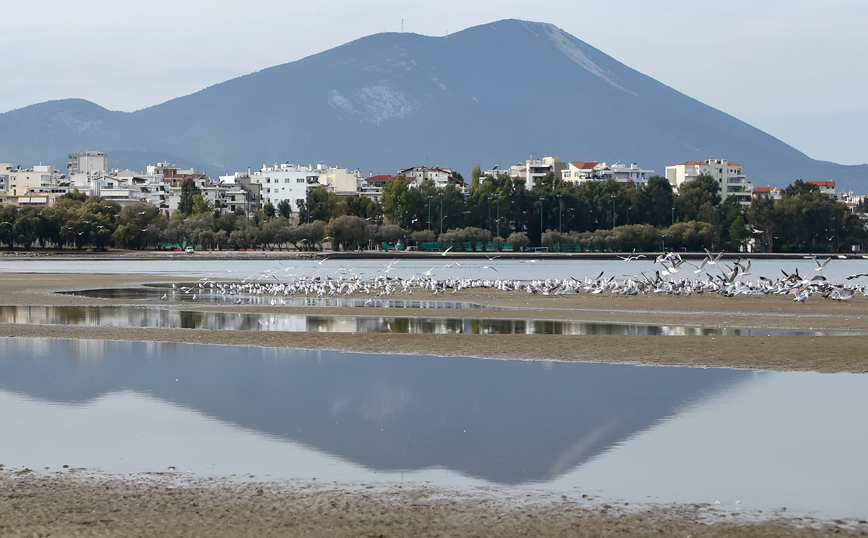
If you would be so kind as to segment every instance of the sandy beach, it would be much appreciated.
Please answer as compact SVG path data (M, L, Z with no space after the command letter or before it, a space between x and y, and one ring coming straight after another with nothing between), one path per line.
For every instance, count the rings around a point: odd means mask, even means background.
M348 485L244 483L179 478L172 473L143 477L102 476L68 469L35 471L0 468L0 536L147 536L171 534L185 536L520 536L782 536L868 536L868 521L818 521L765 513L758 518L702 505L637 507L560 499L503 499L494 495L412 488ZM868 373L868 354L864 353L865 336L761 336L455 335L297 333L114 328L0 323L0 336L132 340L268 346L508 359L607 362L677 366L714 367L785 371ZM750 297L641 295L633 296L595 295L541 296L522 293L465 290L453 299L511 308L507 310L485 310L485 317L653 324L666 323L699 327L868 332L868 298L859 295L848 301L811 300L800 304L785 296ZM54 292L99 288L131 287L170 279L143 276L5 274L0 283L0 305L57 305L102 306L127 304L131 301L59 295ZM365 308L307 308L191 305L162 302L147 307L347 315L395 315L394 311ZM479 317L479 311L402 309L400 314L424 317Z

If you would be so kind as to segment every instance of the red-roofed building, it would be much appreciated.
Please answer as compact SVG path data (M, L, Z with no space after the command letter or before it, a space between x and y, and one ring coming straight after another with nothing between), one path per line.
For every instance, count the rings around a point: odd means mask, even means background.
M387 182L394 181L398 179L396 176L391 176L387 174L382 175L378 175L369 177L363 180L363 183L365 183L370 187L375 187L382 188Z
M778 200L781 199L782 192L779 188L775 187L767 186L761 187L753 187L752 192L751 191L752 196L766 196L772 199Z
M839 200L839 196L836 190L836 185L835 181L829 180L810 180L806 183L818 186L820 192L827 195L834 200Z
M608 169L605 163L597 162L569 162L567 167L562 172L562 180L579 183L590 180L601 180L605 178L605 174Z

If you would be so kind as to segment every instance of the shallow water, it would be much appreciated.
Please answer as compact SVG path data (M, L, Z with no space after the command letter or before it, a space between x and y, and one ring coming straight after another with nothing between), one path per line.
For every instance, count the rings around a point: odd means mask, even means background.
M440 279L459 277L491 279L512 279L526 281L541 279L595 278L601 273L619 279L639 276L644 272L650 276L664 268L652 258L633 261L586 259L521 260L517 259L465 259L446 257L430 259L352 259L348 260L326 259L321 261L307 260L203 260L191 256L162 260L107 259L69 260L41 258L0 259L0 271L10 272L156 275L237 280L264 277L274 280L287 281L302 277L338 278L353 275L368 279L380 276L407 278L427 272ZM782 270L789 274L798 271L801 276L809 278L819 273L815 262L809 259L783 260L764 260L752 260L751 274L739 279L755 281L761 276L774 280L783 276ZM858 273L868 273L868 258L832 259L821 273L834 283L865 283L868 279L849 281L845 277ZM703 272L695 275L694 268L686 265L673 278L706 278L706 273L716 277L727 271L732 262L725 259L713 266L707 265Z
M367 483L422 482L451 487L488 487L553 492L573 497L589 494L632 502L718 502L732 510L785 508L826 517L863 517L868 515L868 470L863 464L868 428L861 416L868 403L868 376L847 374L759 373L745 371L381 355L204 345L9 338L0 340L0 412L5 419L0 454L6 467L85 467L120 473L165 470L171 466L197 474Z
M173 301L206 304L230 304L260 306L319 307L355 308L360 307L395 308L477 309L504 309L496 306L485 306L470 302L416 299L384 299L360 294L355 298L344 297L288 296L241 294L224 294L209 289L188 292L172 291L171 285L161 285L157 284L134 288L110 288L68 291L61 294L93 298L118 299L147 302L160 301L165 294Z
M692 327L680 325L667 325L528 319L509 319L470 317L426 318L415 316L365 316L288 314L200 311L119 306L96 307L92 306L0 306L0 323L91 326L131 328L191 329L282 332L377 333L424 334L446 334L607 335L701 336L830 336L863 334L854 332L801 330L797 331L754 329Z

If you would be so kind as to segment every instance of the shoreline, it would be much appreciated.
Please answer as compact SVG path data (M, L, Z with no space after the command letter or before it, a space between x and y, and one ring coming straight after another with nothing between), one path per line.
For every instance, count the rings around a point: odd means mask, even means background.
M470 491L446 489L419 484L324 484L308 481L276 482L242 482L231 479L186 477L177 471L117 476L73 468L54 473L0 468L0 489L7 497L0 507L0 535L9 536L85 535L90 536L148 536L178 534L191 537L302 536L317 537L394 536L499 536L505 538L524 536L698 536L734 538L773 536L813 537L826 536L864 536L868 531L868 522L857 519L827 521L779 510L762 513L704 504L652 504L639 506L615 501L606 501L586 494L572 498L543 494L504 493L493 487Z

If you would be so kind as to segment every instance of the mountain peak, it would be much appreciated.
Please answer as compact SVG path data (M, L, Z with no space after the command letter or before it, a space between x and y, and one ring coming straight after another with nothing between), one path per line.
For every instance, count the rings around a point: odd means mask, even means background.
M36 105L0 115L0 145L8 153L0 159L63 164L68 154L84 147L104 151L123 150L125 155L175 154L203 168L221 173L242 170L262 162L320 162L378 173L392 173L407 166L436 162L466 175L476 163L486 167L522 162L529 156L553 155L568 159L634 162L661 175L668 164L719 156L741 163L754 184L788 184L796 179L835 179L842 188L854 188L867 167L848 167L814 161L793 148L731 116L700 103L624 65L552 24L509 19L463 30L442 38L396 33L375 34L291 63L267 68L131 114L111 112L86 101L70 100ZM147 162L121 162L118 166L143 170Z

